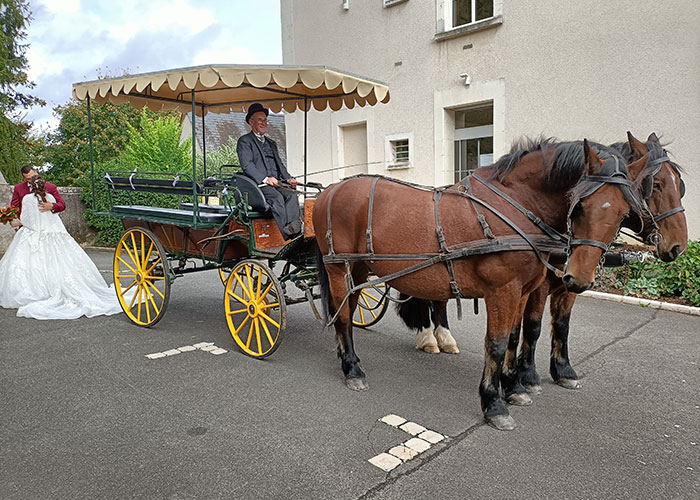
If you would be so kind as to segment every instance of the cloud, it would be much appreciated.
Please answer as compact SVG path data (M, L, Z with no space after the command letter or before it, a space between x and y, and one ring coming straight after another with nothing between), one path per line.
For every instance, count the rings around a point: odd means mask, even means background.
M28 31L29 78L36 83L36 88L28 92L47 100L47 107L30 110L26 119L42 125L57 125L50 108L66 103L71 97L72 83L96 79L100 76L118 76L126 72L131 74L204 64L279 64L282 60L279 0L212 0L205 2L194 0L154 0L144 3L139 0L123 0L116 2L109 0L31 0L30 5L33 15Z

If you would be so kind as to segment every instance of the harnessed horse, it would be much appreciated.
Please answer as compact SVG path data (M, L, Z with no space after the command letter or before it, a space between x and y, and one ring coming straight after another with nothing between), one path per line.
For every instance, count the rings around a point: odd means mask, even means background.
M619 151L627 161L634 161L648 154L649 158L647 165L638 178L645 207L644 228L639 228L627 221L623 221L623 226L629 226L645 243L654 244L657 256L666 262L674 261L687 248L687 228L682 201L685 191L680 167L669 159L667 152L660 143L656 134L652 133L644 143L638 140L628 131L628 142L612 144L612 148ZM548 272L548 278L542 286L530 295L523 317L522 328L522 343L518 357L518 369L523 390L533 394L541 393L541 383L535 367L535 347L541 331L541 322L547 296L550 295L550 312L552 319L550 367L550 375L557 384L570 389L580 389L578 377L569 360L568 343L570 317L576 296L565 289L560 279Z
M358 296L370 271L379 276L368 283L386 282L403 293L426 300L446 300L452 297L484 297L487 306L487 325L484 369L479 391L484 418L497 429L508 430L516 427L499 392L512 393L517 381L517 372L505 358L509 339L519 326L527 296L543 282L546 268L559 272L547 262L546 252L566 247L571 253L566 275L572 287L590 286L590 279L604 249L614 238L624 217L631 211L639 216L642 206L632 182L646 164L646 157L628 166L619 157L595 151L586 142L555 144L543 142L538 150L507 157L494 166L478 169L469 181L445 188L426 188L380 177L360 176L344 180L321 193L314 206L313 221L322 262L319 271L324 308L335 328L341 366L348 388L359 391L369 387L354 348L351 320Z

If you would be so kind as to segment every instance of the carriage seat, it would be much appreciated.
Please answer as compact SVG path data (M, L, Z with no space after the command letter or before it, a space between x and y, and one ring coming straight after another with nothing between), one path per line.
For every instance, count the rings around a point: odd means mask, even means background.
M194 215L192 209L187 210L137 205L128 205L124 206L113 206L111 212L115 215L121 216L127 218L135 218L139 219L144 217L161 219L164 221L183 222L185 223L193 221ZM198 220L206 223L221 224L225 222L227 218L227 213L221 212L216 212L200 211Z
M236 203L241 202L241 195L247 198L248 208L255 213L249 213L250 218L272 218L270 207L257 183L247 176L239 174L234 174L231 178L226 181L226 185L231 187L230 191L233 195Z

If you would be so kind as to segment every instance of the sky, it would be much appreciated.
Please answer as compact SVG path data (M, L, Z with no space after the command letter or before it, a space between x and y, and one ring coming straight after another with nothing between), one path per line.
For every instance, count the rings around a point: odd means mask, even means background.
M282 64L282 55L279 0L70 0L30 0L31 19L27 32L28 77L37 85L29 93L45 100L48 104L42 108L36 107L27 112L25 121L34 122L36 131L58 125L52 109L69 101L73 83L94 80L101 76L116 76L207 64Z

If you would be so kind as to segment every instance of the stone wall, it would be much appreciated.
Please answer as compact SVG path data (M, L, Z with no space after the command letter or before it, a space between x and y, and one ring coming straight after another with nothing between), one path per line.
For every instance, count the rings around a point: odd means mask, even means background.
M83 217L85 209L85 205L80 198L82 189L73 187L59 187L58 190L66 204L66 210L59 214L67 230L78 243L84 246L95 244L96 232L87 225ZM4 225L0 224L0 254L4 252L10 244L15 232L8 224ZM6 184L0 184L0 206L4 207L10 204L12 196L13 186Z

